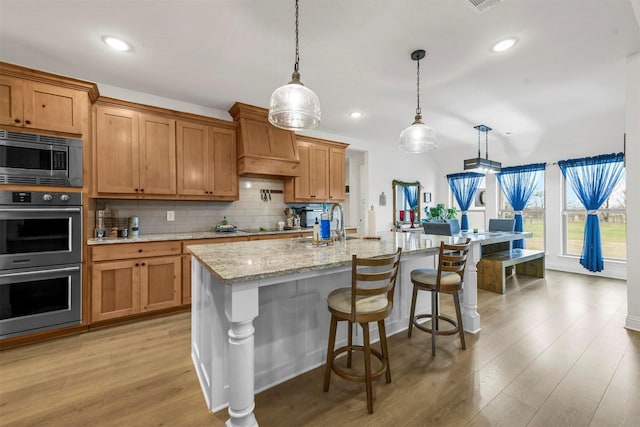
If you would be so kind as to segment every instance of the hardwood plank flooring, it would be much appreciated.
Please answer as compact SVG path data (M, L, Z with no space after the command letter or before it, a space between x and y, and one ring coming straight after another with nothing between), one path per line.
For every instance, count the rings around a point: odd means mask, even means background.
M256 395L256 414L261 426L580 426L640 426L640 334L623 328L626 306L626 282L547 270L547 278L509 277L505 295L479 290L479 311L482 318L482 331L476 335L467 334L467 351L460 350L458 337L439 337L436 357L430 355L430 336L417 330L409 340L404 331L389 338L392 383L374 382L374 414L367 415L364 384L351 383L332 375L329 393L322 392L324 366ZM226 410L208 413L190 358L190 313L179 313L0 352L0 426L223 426L227 416ZM449 298L444 297L442 310L453 313Z

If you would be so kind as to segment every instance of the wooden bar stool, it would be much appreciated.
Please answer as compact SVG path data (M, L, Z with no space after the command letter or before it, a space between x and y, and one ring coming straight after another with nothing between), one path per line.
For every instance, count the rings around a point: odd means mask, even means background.
M441 242L439 253L438 269L417 269L411 271L411 280L413 284L413 293L412 297L408 336L411 337L413 326L432 335L432 356L436 355L436 335L453 335L459 333L462 349L466 349L459 297L459 293L463 288L464 272L471 239L467 238L465 244L445 244ZM431 291L431 314L423 314L415 315L415 308L418 291ZM439 293L452 294L456 313L456 320L439 312ZM452 325L453 329L443 330L439 328L439 321L446 321ZM431 318L431 328L427 327L417 321L423 318Z
M325 368L324 391L328 392L332 371L346 380L366 383L367 403L367 411L373 414L372 381L385 373L387 383L391 383L391 375L389 367L389 358L384 320L388 317L393 305L394 290L398 271L401 253L401 247L395 253L373 258L359 258L354 254L352 258L352 280L351 287L337 289L331 292L328 298L328 308L331 313L331 320L328 343L327 359ZM334 362L340 354L347 352L347 368L351 367L351 356L353 350L364 352L365 375L358 375L348 372ZM337 326L339 321L347 321L349 329L347 345L334 350ZM379 352L371 347L369 329L369 322L377 322L380 337L381 351ZM352 327L353 323L359 323L363 330L363 345L352 345ZM380 361L381 368L372 373L371 359L372 355Z

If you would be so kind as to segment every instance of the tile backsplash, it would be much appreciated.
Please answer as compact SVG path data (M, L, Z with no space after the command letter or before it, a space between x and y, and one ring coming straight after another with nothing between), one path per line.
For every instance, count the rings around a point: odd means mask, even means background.
M278 221L286 220L284 211L288 205L284 203L284 193L271 194L271 200L266 202L261 200L261 189L278 190L283 191L285 182L279 180L240 178L239 185L239 200L232 202L182 201L128 200L97 199L97 209L104 209L106 202L112 211L117 210L120 218L135 216L140 217L140 234L213 231L215 227L225 216L230 223L235 225L240 229L255 229L259 227L275 228ZM167 211L175 211L175 221L167 221Z

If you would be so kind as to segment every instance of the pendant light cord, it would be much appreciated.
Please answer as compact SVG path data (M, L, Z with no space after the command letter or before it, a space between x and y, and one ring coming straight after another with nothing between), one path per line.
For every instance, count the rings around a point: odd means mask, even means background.
M420 100L420 60L417 60L417 102L416 115L421 115Z
M482 157L481 156L480 146L481 142L481 132L479 128L478 130L478 158Z
M299 24L299 13L298 0L296 0L295 3L295 58L294 71L297 72L299 71L299 34L298 30Z

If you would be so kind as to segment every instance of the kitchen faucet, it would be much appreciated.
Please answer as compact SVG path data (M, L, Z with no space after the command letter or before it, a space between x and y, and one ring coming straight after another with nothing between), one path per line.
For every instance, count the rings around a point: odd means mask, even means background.
M332 205L329 215L329 219L330 218L332 222L334 218L334 209L338 208L340 215L337 221L338 221L336 225L335 231L336 235L336 240L345 240L344 214L342 206L338 202Z

